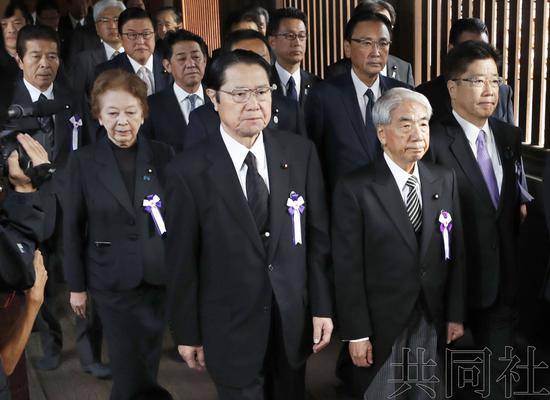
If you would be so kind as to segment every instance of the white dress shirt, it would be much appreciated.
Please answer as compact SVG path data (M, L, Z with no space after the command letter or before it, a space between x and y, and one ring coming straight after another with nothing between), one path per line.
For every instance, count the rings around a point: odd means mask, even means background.
M354 85L359 106L364 123L366 123L365 119L366 109L368 102L368 98L365 93L370 88L373 93L375 102L381 95L380 80L379 75L376 79L372 86L367 85L358 77L353 68L351 68L351 73L352 81Z
M291 76L294 78L295 85L297 94L298 100L300 100L301 76L300 69L298 69L292 74L286 70L276 61L275 67L279 77L282 87L283 93L286 97L287 93L287 88L288 82Z
M474 156L477 161L477 146L476 141L481 130L483 130L486 134L486 147L491 160L497 183L499 194L501 191L503 176L503 170L500 158L494 137L494 135L487 120L482 128L479 128L463 118L453 109L452 113L465 133L466 137Z
M23 80L24 84L28 91L30 95L32 103L38 101L40 95L43 93L48 100L52 100L54 99L53 88L53 83L43 92L41 91L37 88L24 79Z
M191 94L196 94L197 98L195 104L195 109L200 106L204 104L204 91L202 85L199 85L198 89L193 93L189 93L183 89L174 81L173 88L174 92L178 101L179 105L186 122L189 123L189 116L191 112L191 104L188 98Z
M228 151L232 161L245 197L247 197L246 186L246 177L248 168L244 161L249 151L252 152L256 159L256 167L260 176L261 176L265 183L269 192L269 180L266 155L263 137L263 133L261 131L253 146L249 149L237 141L225 131L222 125L220 125L220 130L223 141Z
M415 176L418 182L418 184L416 188L418 197L420 202L420 206L422 206L421 186L421 182L418 170L417 163L414 164L412 175L404 170L391 159L388 154L384 152L384 158L393 176L402 197L402 199L406 207L407 196L412 189L406 185L407 181L411 176Z
M106 54L107 60L111 60L111 59L116 50L119 54L124 52L124 49L121 45L119 49L115 49L105 42L102 41Z

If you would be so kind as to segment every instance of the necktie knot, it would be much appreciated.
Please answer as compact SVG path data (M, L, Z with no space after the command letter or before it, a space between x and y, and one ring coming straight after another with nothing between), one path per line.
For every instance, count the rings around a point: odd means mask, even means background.
M298 99L295 80L294 80L293 76L291 76L288 81L287 84L287 97L289 97L297 101Z
M476 140L476 143L479 147L479 145L484 146L486 145L486 134L484 130L480 130L478 136Z
M257 169L256 164L256 158L252 152L250 150L245 158L244 162L247 166L248 168L252 170L256 170Z
M367 89L364 95L368 98L369 102L369 104L373 104L375 100L374 99L374 95L373 91L369 88L370 89Z
M150 72L145 66L141 66L138 70L137 74L140 78L146 84L147 88L147 94L148 96L154 93L154 90L152 77Z
M192 95L188 95L187 98L190 104L190 110L193 111L196 107L196 103L198 96L197 94L190 94Z
M418 185L418 181L416 177L417 176L411 175L408 179L406 183L406 186L412 189L416 189Z

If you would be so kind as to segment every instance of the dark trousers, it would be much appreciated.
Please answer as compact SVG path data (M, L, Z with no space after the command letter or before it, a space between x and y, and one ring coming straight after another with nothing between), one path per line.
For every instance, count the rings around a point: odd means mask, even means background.
M499 361L499 358L504 357L506 347L513 347L515 356L515 332L517 321L517 310L511 306L498 302L493 306L486 309L474 310L469 310L469 326L471 329L476 349L482 350L486 347L492 352L491 363L491 371L490 394L487 398L492 400L509 399L513 399L514 396L506 396L505 389L505 381L496 382L498 377L504 372L509 363L506 361ZM471 399L482 398L478 396Z
M102 345L103 335L103 329L100 318L97 314L96 305L91 295L89 295L85 319L75 316L74 318L76 342L76 349L82 366L86 366L95 363L101 362Z
M158 399L171 398L158 384L157 379L164 328L165 304L165 288L155 286L143 285L134 289L120 292L91 290L96 303L98 313L102 322L107 343L113 378L113 385L110 400Z
M265 357L263 370L255 380L248 386L244 388L237 388L216 384L219 400L301 400L305 399L305 377L306 365L296 368L290 365L287 358L285 349L281 323L281 318L275 300L273 302L270 335L269 342Z

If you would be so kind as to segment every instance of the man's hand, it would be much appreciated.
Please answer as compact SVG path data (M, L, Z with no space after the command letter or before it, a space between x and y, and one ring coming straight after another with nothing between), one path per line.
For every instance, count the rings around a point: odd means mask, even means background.
M44 266L42 254L39 250L35 250L34 255L33 264L35 272L35 280L34 284L31 288L26 291L26 298L29 303L34 305L40 308L43 302L44 298L44 290L46 282L48 278L47 272Z
M366 339L361 341L355 342L349 342L349 352L353 362L355 366L360 367L370 367L373 363L373 348L370 340Z
M9 179L16 192L25 193L34 192L35 190L32 185L30 178L26 176L20 167L19 162L19 156L18 152L14 150L9 156L8 159ZM47 152L45 150L41 145L28 134L18 134L17 139L29 157L35 167L42 164L49 163Z
M333 329L332 318L313 317L313 352L317 353L327 346L330 342Z
M192 346L178 345L178 351L180 355L190 368L194 369L198 371L204 371L206 367L203 346Z
M452 322L448 322L447 325L447 344L450 344L451 342L456 340L460 338L464 335L464 328L462 323Z
M87 292L70 292L70 303L71 307L76 314L81 318L86 318L86 310L87 296Z
M525 220L527 216L527 205L525 204L521 204L520 207L520 221L522 224Z

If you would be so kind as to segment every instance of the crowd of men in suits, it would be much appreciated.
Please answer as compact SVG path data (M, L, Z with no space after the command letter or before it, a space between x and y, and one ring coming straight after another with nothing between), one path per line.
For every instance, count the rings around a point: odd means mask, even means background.
M95 80L106 71L118 69L137 75L146 86L148 113L140 129L140 136L169 145L177 154L164 173L163 215L166 222L165 247L167 281L153 283L167 287L168 323L177 351L191 368L208 370L222 399L303 399L305 395L305 364L309 353L320 351L330 342L334 325L344 343L336 372L352 397L371 399L387 398L397 390L394 364L400 362L403 348L425 348L430 359L439 359L445 346L463 336L465 326L471 330L475 348L489 348L496 356L513 344L517 315L518 231L529 201L521 157L521 130L514 125L511 88L499 77L499 54L489 43L488 30L482 20L469 18L455 21L450 32L445 74L415 88L410 64L390 54L397 11L382 0L365 0L354 11L343 32L345 58L326 68L325 81L302 68L308 36L307 18L299 9L250 9L230 17L223 45L212 58L202 37L183 29L181 14L170 6L157 11L153 20L141 1L98 0L91 8L86 0L69 0L68 14L61 17L55 1L13 1L2 18L3 44L0 76L8 76L16 83L2 91L1 106L54 100L70 105L51 116L39 117L36 137L57 169L44 197L55 200L41 247L50 276L68 280L72 307L77 313L88 299L77 296L86 289L67 262L79 264L67 220L74 221L74 195L65 189L74 176L68 163L76 150L91 170L109 165L99 149L109 153L105 131L90 103ZM75 318L77 349L83 370L99 378L110 378L111 370L101 359L102 326L93 306ZM60 366L63 336L55 305L62 287L50 278L38 321L44 355L36 367L49 371ZM129 290L140 286L144 278L121 261L127 269L118 285ZM148 236L129 217L120 235ZM490 398L505 399L504 384L492 381ZM100 289L110 273L88 276L88 284ZM495 378L507 367L495 357L491 364ZM415 387L400 398L423 399L423 391ZM112 165L104 172L106 185L114 184ZM78 149L95 146L95 157ZM439 399L445 385L433 385ZM97 248L110 246L110 242L95 241ZM111 398L130 398L120 391ZM91 224L94 233L102 228Z

